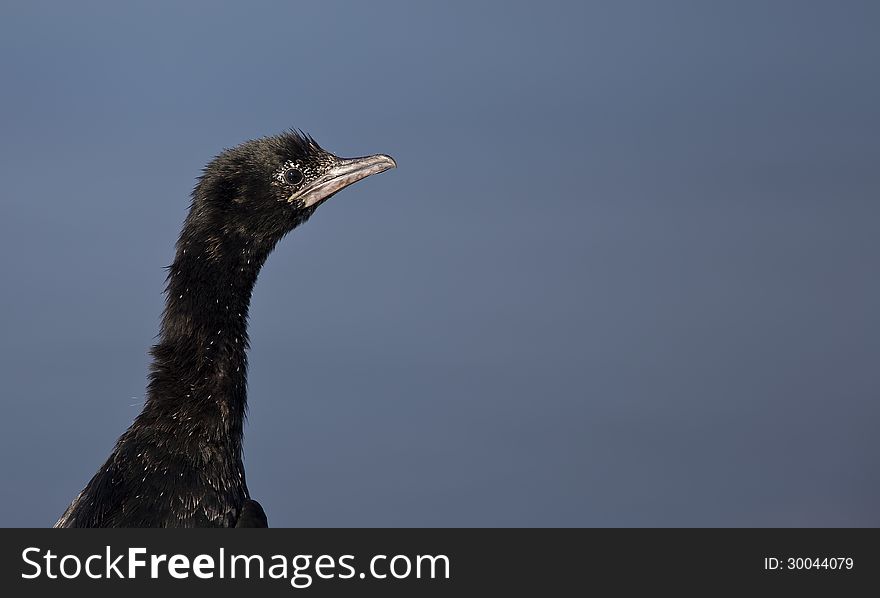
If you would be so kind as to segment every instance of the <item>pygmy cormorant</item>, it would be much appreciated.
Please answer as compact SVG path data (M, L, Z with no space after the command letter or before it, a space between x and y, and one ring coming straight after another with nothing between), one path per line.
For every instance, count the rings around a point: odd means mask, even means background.
M54 527L265 527L267 522L262 507L249 496L242 460L242 435L246 408L247 326L249 300L260 269L280 238L309 219L320 204L345 187L368 176L397 166L386 154L344 160L322 149L311 137L295 130L280 135L254 140L225 151L207 165L192 194L192 203L176 246L176 255L167 277L166 302L157 343L151 348L152 362L143 410L117 442L112 454L58 520Z

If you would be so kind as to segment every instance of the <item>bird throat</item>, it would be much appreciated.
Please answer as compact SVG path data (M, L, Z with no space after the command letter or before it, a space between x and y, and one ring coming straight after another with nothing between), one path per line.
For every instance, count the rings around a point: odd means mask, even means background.
M246 404L247 356L248 343L247 320L251 294L259 272L271 248L258 247L245 243L238 245L220 245L210 238L192 237L184 228L174 263L169 268L166 303L158 341L150 351L153 357L144 415L159 421L173 419L175 425L182 421L190 422L192 434L203 442L221 445L239 456Z

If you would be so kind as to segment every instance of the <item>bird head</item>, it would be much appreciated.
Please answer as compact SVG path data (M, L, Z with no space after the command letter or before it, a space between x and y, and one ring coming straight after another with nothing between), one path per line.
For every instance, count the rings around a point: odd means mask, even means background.
M395 161L389 156L380 154L355 158L341 158L321 148L314 139L300 131L291 130L280 135L253 140L223 152L207 165L194 192L190 219L211 231L211 235L216 240L223 238L251 244L267 244L270 248L285 234L309 218L319 205L344 188L368 176L396 167Z

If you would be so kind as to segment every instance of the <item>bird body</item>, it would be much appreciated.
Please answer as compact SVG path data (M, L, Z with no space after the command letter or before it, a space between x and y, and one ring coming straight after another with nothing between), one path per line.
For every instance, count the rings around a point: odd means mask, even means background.
M309 136L295 131L252 141L223 152L208 165L193 192L192 201L167 278L166 303L157 344L151 348L152 362L144 408L117 442L111 455L57 522L54 527L228 527L266 524L266 516L259 504L249 498L242 458L242 435L247 403L247 323L250 298L261 267L281 237L310 218L316 208L339 190L367 176L397 166L389 156L380 155L344 160L325 151Z

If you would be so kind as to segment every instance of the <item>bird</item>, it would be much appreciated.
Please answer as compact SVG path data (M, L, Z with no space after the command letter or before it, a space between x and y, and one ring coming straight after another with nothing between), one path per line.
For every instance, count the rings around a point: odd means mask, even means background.
M247 407L248 310L254 285L266 259L284 236L310 219L317 208L340 190L369 176L397 167L394 159L384 153L355 158L341 158L323 149L312 137L297 129L289 129L279 134L250 140L218 154L204 169L192 192L190 206L177 243L173 262L167 269L164 307L159 334L150 351L151 361L143 408L116 443L109 457L56 522L54 527L268 527L268 519L262 507L248 492L242 456L242 439Z

